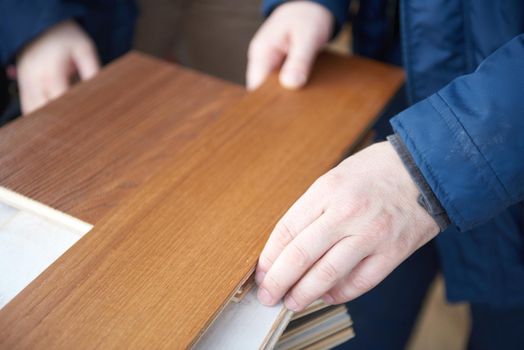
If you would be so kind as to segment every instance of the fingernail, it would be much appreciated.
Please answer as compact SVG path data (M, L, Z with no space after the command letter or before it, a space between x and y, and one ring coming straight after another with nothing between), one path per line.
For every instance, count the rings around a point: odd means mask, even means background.
M286 298L285 303L286 308L287 308L292 311L297 312L295 311L299 311L299 307L294 298L289 296L289 297Z
M255 281L259 286L263 281L265 276L265 272L261 270L257 270L255 276Z
M271 296L267 290L263 288L259 288L258 294L258 298L260 302L264 305L269 306L273 304L273 300Z
M322 297L322 301L323 300L325 304L330 305L331 305L335 302L334 301L333 297L328 294L326 294Z
M305 84L306 80L306 76L303 74L287 72L283 72L281 79L281 84L285 87L290 89L294 89L299 88Z

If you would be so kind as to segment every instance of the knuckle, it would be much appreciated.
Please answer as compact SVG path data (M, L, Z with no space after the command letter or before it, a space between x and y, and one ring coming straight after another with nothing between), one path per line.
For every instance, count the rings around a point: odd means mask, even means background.
M393 216L389 214L385 213L375 218L369 222L367 230L367 234L366 238L372 242L382 242L388 233L391 231L393 223Z
M273 274L268 274L264 280L263 282L263 286L266 290L270 291L271 294L273 294L277 291L279 291L282 289L282 285Z
M365 239L366 239L370 246L374 246L381 245L381 244L383 241L383 236L381 231L373 230L375 229L370 229L365 235Z
M302 267L306 266L310 260L310 257L308 252L305 248L298 244L294 244L289 247L289 258L292 263L297 266Z
M281 221L278 226L280 226L278 231L279 233L277 237L279 244L283 247L287 246L292 240L296 237L297 233L289 223L285 221Z
M370 211L371 207L371 203L369 199L365 198L355 198L350 196L350 200L344 199L344 203L336 203L333 207L334 213L339 222L345 222L356 218L361 217Z
M271 267L274 262L268 255L269 254L264 254L259 257L259 264L262 268L266 269L270 269L268 268Z
M408 234L401 234L395 237L395 241L389 244L389 251L383 255L390 257L390 259L401 259L401 257L405 258L405 257L409 256L409 252L413 250L416 240L412 235Z
M358 292L363 293L371 289L375 286L375 284L371 279L364 275L360 273L358 273L353 276L352 280L352 284L353 286Z
M370 211L371 207L372 204L370 199L368 198L358 198L358 199L351 202L351 204L346 207L346 215L348 215L354 217L362 216Z
M390 230L392 226L393 222L393 216L389 213L382 213L380 216L375 219L372 223L372 229L377 232L386 232Z
M331 290L330 293L333 298L335 303L340 303L348 301L352 299L352 297L349 292L349 291L344 288L343 289L342 287Z
M323 282L330 284L334 283L335 282L341 277L341 273L340 270L331 263L327 261L319 265L318 274L318 279Z
M351 237L347 237L341 242L344 246L345 249L348 254L357 255L363 258L365 256L366 256L372 247L372 243L367 237L359 236L355 236Z
M324 175L319 179L319 181L323 187L330 191L332 191L338 189L343 181L343 176L337 172L333 171L331 171Z
M315 299L314 295L310 292L309 292L302 288L294 288L290 294L290 295L295 301L298 305L300 307L306 307Z

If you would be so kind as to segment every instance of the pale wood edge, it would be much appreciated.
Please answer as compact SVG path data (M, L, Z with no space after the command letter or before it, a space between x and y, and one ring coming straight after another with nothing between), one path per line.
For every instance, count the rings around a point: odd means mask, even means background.
M0 186L0 200L6 204L18 209L31 212L35 214L51 220L77 232L86 233L92 229L94 226L67 214L52 208L44 204L31 199L4 187Z
M321 340L320 341L309 346L303 350L314 350L329 349L342 344L347 341L351 339L355 336L354 330L351 328L341 331Z
M352 330L352 325L345 322L331 329L324 331L317 335L317 338L313 340L310 338L306 338L301 342L298 343L294 346L287 347L283 347L283 349L288 350L297 350L304 349L311 345L316 344L322 341L343 331L348 330ZM278 343L279 348L280 350L280 346Z
M339 314L346 314L350 326L352 325L352 321L350 317L347 313L347 309L344 305L340 305L315 318L312 320L289 331L282 337L278 340L284 340L301 332L305 331L305 330L318 325L322 323Z
M318 299L305 309L303 311L295 313L291 321L295 320L321 310L330 306L330 305L324 303L322 299Z
M274 348L280 337L288 325L290 321L293 316L293 311L287 309L287 308L283 307L272 329L260 347L261 350L270 350Z
M255 271L257 266L252 266L249 273L240 281L234 291L229 297L226 302L224 302L221 306L192 340L188 348L193 348L198 342L203 335L204 335L230 302L239 302L238 298L235 298L244 285L250 278L254 278Z
M250 276L241 286L237 291L235 295L231 298L231 301L238 303L242 301L242 300L250 290L254 288L256 284L255 279L255 275L254 271L253 271Z

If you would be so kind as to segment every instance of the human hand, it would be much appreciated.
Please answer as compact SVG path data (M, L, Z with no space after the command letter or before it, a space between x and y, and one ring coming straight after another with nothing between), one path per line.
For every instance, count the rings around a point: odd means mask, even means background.
M248 52L248 61L246 79L248 89L253 90L260 86L274 69L283 63L280 75L280 81L283 86L292 89L301 87L306 83L313 63L317 53L329 39L334 25L334 17L324 6L308 1L294 1L278 6L264 23L255 35L250 44Z
M336 304L352 300L374 287L413 252L437 235L439 228L435 221L417 202L419 192L392 146L386 141L371 146L345 160L339 165L318 179L288 211L277 224L261 254L257 268L256 279L259 285L258 298L264 305L272 305L285 296L285 307L299 312L321 296L327 304Z
M17 59L17 73L23 114L29 113L63 94L70 87L72 78L78 75L83 81L92 77L99 71L99 62L94 44L88 36L74 21L69 20L59 23L39 36L25 47Z

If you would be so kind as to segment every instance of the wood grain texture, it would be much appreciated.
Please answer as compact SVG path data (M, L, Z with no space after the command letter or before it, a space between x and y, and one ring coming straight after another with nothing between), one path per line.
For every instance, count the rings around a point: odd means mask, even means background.
M363 59L322 56L315 68L310 85L300 91L284 91L274 76L260 89L242 99L179 151L168 164L126 198L91 231L0 312L0 348L7 348L186 348L191 346L232 296L252 270L261 249L276 221L316 178L338 161L340 156L367 130L385 103L403 81L401 70Z
M0 186L6 187L82 220L93 224L160 169L176 155L184 144L195 138L202 129L216 119L223 109L245 94L244 88L187 70L138 53L132 53L108 67L95 79L72 89L63 98L49 104L33 114L15 121L0 130Z

